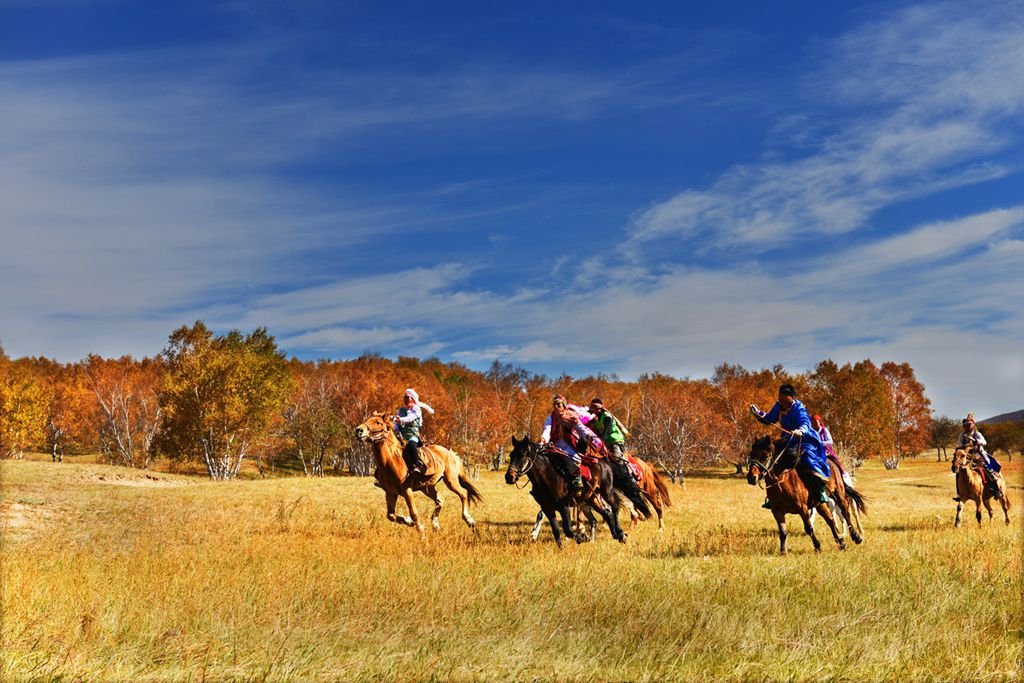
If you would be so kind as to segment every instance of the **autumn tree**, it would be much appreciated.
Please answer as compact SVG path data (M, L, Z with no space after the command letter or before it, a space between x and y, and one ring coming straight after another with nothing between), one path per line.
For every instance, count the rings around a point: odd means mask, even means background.
M200 320L191 327L183 326L171 334L168 345L161 356L166 366L160 400L165 419L159 440L160 449L172 457L198 460L204 463L212 480L235 479L243 461L253 447L266 436L268 423L282 408L287 396L291 379L287 365L272 336L262 327L245 336L235 329L223 336L215 336Z
M931 428L929 432L929 445L936 450L938 462L949 458L946 454L946 449L957 442L958 436L961 431L961 425L959 421L953 418L946 416L933 417L931 424Z
M837 452L851 459L854 466L858 461L875 456L881 458L886 467L892 468L898 465L898 458L893 458L892 438L893 405L888 383L870 360L840 366L833 361L827 360L819 363L807 378L807 402L811 413L820 413L829 427L835 441Z
M889 424L892 434L892 446L895 456L901 459L909 455L915 455L920 452L928 445L931 429L931 416L930 401L925 395L924 385L916 379L913 368L907 363L884 362L878 371L888 384L890 398L892 405L892 418Z
M300 369L283 415L286 433L289 437L306 475L322 477L325 458L336 453L344 444L347 432L352 430L343 421L338 405L341 400L340 387L326 362Z
M147 358L140 361L128 355L115 359L105 359L96 355L89 355L83 364L83 371L99 406L101 426L99 432L101 449L113 460L129 467L147 468L157 453L152 446L160 428L163 412L158 398L162 368L160 360Z
M44 443L47 412L49 401L48 390L44 383L39 381L26 363L10 360L0 346L0 458L21 458L25 449L34 444Z
M712 391L709 396L710 406L713 412L714 434L724 458L736 468L737 473L741 473L753 442L765 434L766 428L749 413L749 405L754 404L767 411L777 398L778 387L793 380L779 365L769 370L749 371L738 365L722 364L716 368L711 380Z
M53 462L62 462L66 448L96 448L99 444L102 419L99 403L81 363L63 364L41 358L36 360L36 367L40 377L48 386L49 402L47 412L46 428L47 444Z

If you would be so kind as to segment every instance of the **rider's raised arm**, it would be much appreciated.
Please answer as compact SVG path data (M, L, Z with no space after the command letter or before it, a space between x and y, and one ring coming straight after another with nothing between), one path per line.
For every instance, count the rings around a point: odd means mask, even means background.
M758 420L767 425L772 425L778 422L780 410L780 406L777 401L772 408L766 413L763 416L755 414L755 416Z
M540 444L546 444L550 440L550 436L552 425L552 420L549 414L545 421L543 430L540 436Z

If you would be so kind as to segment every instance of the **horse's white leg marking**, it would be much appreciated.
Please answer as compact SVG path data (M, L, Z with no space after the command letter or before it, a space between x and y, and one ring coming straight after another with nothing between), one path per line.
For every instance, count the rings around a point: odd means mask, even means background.
M535 524L531 533L531 538L533 542L537 541L541 529L545 518L544 511L540 510L537 515Z

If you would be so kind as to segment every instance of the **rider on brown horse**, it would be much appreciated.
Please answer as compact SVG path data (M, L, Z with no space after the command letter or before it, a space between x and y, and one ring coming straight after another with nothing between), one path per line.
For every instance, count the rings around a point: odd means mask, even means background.
M984 449L988 442L978 429L973 417L973 413L969 413L962 421L963 430L958 440L957 448L976 453L977 459L982 466L981 470L984 483L990 494L998 499L1001 495L997 478L1002 467L995 458ZM962 502L959 495L953 498L958 502Z
M421 444L420 430L423 423L422 411L424 410L431 414L435 412L428 404L419 402L418 393L412 389L407 389L404 396L404 405L398 409L395 424L395 430L404 439L403 458L412 476L418 476L424 474L426 469L419 454L419 448Z
M761 412L754 404L750 405L750 411L758 420L767 425L779 426L785 432L789 433L789 443L786 447L797 461L796 468L810 495L810 505L830 502L826 492L826 487L831 471L819 434L813 427L807 411L802 402L796 399L795 387L787 383L780 386L778 394L778 401L768 413Z

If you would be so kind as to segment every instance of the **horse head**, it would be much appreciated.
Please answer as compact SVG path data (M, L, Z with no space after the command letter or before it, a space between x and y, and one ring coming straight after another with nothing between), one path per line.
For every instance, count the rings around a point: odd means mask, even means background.
M748 468L747 477L747 483L754 486L767 470L768 464L773 453L773 444L770 436L765 436L753 442L748 458L747 464Z
M529 471L533 466L536 453L536 444L531 443L528 435L521 440L517 440L515 436L512 436L512 450L508 456L509 464L505 474L505 480L507 484L515 484L517 480Z
M355 435L358 440L364 442L379 442L384 440L391 428L392 420L383 412L375 412L362 423L355 428Z
M955 474L961 469L967 466L971 456L967 449L959 448L954 451L951 463L951 471Z

